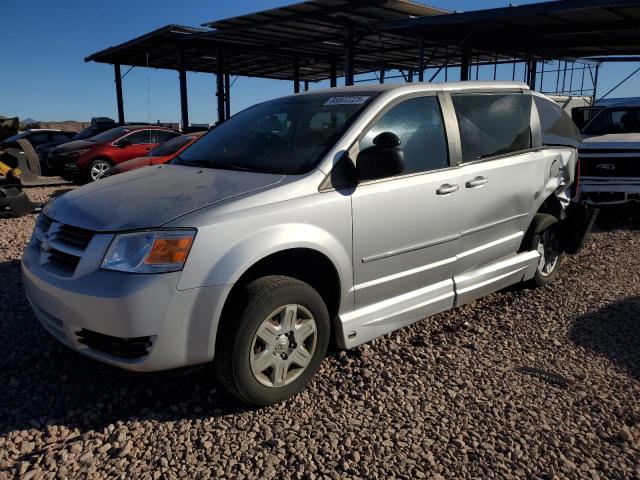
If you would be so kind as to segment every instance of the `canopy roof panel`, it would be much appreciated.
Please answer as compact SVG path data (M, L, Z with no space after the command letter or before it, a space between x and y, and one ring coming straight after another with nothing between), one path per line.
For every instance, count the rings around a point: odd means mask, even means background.
M407 0L314 0L283 7L207 23L201 28L169 25L124 43L90 55L85 61L169 69L184 67L188 71L217 73L219 56L223 58L225 74L293 80L295 65L299 66L299 79L313 81L330 78L334 65L337 76L344 75L345 40L348 32L352 34L353 72L357 74L385 69L416 70L420 64L419 37L423 38L424 66L456 65L460 63L464 49L470 49L472 62L490 62L531 56L544 59L577 58L590 56L640 54L640 0L567 0L460 13L451 13Z
M522 57L529 55L541 58L578 58L590 56L636 54L640 52L640 3L636 0L564 0L436 16L389 21L382 27L387 31L412 33L422 35L429 40L456 44L463 43L473 48L486 49Z

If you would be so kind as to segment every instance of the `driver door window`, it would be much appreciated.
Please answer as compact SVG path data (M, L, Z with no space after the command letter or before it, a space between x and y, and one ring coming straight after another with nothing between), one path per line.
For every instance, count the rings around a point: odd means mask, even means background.
M379 134L385 132L391 132L397 135L401 140L400 148L404 151L405 159L405 167L404 174L408 174L443 169L449 166L447 142L441 113L437 96L423 96L405 100L392 107L377 120L369 129L360 142L360 150L372 146L374 138Z

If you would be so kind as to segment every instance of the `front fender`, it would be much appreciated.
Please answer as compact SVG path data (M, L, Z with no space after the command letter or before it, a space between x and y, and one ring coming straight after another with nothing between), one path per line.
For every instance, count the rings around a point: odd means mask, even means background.
M302 248L314 250L326 256L333 264L340 278L342 306L351 299L350 291L352 280L352 266L348 251L349 245L337 238L334 234L314 225L298 222L266 226L257 229L240 238L227 238L217 227L198 231L191 254L180 279L178 289L182 290L196 287L233 284L252 266L269 255L291 249ZM215 247L207 248L208 244Z

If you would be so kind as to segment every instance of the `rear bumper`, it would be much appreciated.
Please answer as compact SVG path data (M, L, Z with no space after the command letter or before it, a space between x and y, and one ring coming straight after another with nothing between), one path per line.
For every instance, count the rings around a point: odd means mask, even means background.
M581 197L582 201L590 205L598 205L598 206L623 204L635 201L640 202L640 178L636 178L614 177L610 178L588 177L582 177L580 185Z
M176 289L180 273L155 275L130 275L117 272L97 271L77 280L56 278L40 266L34 253L28 247L22 262L23 282L26 295L38 319L49 333L62 343L77 352L105 363L130 370L143 372L164 370L208 362L213 359L217 326L222 304L231 286L213 286L180 291Z

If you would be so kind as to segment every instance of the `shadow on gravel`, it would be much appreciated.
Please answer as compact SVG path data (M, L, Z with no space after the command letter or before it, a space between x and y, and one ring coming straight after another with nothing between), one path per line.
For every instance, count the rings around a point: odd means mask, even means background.
M118 421L154 419L164 421L170 420L207 418L247 410L235 401L222 394L208 368L201 367L187 370L149 374L136 374L105 365L82 356L61 345L46 332L34 316L22 291L19 261L0 262L0 371L0 435L13 431L35 427L41 428L49 424L64 425L81 431L98 430Z
M614 206L601 208L595 224L593 228L594 231L625 230L640 230L640 203L633 202L628 205Z
M629 297L629 298L613 303L600 310L578 318L574 322L569 333L569 338L578 345L605 356L635 379L640 380L640 297Z

